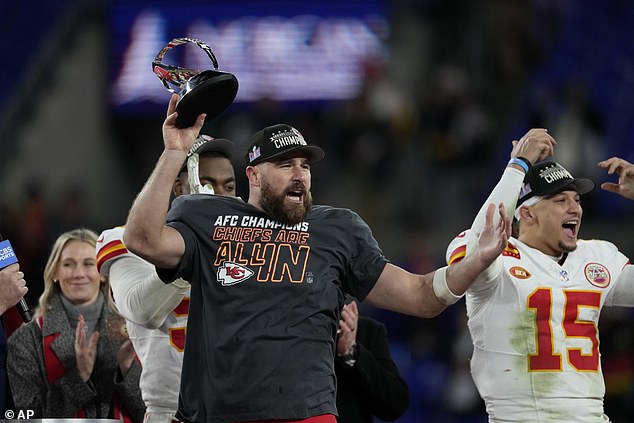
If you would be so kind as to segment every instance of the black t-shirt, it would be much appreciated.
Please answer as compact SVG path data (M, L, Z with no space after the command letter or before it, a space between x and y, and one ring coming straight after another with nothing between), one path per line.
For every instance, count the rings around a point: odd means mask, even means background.
M168 224L179 230L185 241L185 253L177 269L158 269L161 278L167 282L181 276L192 285L178 415L182 420L225 422L270 419L299 419L327 413L336 414L334 358L336 332L344 290L362 300L373 287L387 262L366 223L354 211L314 205L304 222L289 228L268 218L265 213L237 198L202 195L189 195L176 198L168 216Z

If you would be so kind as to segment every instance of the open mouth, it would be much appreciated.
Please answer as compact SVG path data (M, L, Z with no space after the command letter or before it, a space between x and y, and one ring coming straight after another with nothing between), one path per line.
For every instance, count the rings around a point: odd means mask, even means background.
M296 203L303 203L304 194L303 191L299 190L291 190L293 191L288 191L286 194L286 198L290 200L291 202Z
M305 189L303 183L294 183L287 187L285 196L291 203L298 204L302 204L304 200L305 193Z
M576 238L578 229L579 222L576 220L571 220L564 222L562 226L564 234L569 237L574 238Z

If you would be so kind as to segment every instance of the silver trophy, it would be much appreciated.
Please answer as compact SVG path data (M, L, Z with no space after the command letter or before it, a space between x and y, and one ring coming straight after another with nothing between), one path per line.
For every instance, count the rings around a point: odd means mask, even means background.
M200 114L206 113L206 119L212 119L224 111L235 99L238 88L237 78L233 74L218 70L218 62L211 48L205 43L199 40L191 38L175 38L160 51L152 63L153 72L156 74L168 91L178 94L180 98L175 109L178 113L177 126L181 128L192 126ZM194 43L204 51L212 62L213 69L199 71L171 65L164 64L163 59L167 52L177 46L187 43Z

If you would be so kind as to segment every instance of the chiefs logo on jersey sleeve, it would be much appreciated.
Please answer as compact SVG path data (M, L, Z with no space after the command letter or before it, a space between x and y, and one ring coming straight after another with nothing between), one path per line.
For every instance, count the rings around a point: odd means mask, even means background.
M252 276L254 272L248 268L232 262L226 261L218 268L217 275L217 280L221 282L222 286L228 286L236 284L241 282L247 279Z
M516 258L516 259L520 259L520 253L518 249L512 244L511 243L507 243L507 245L503 251L501 256L506 256Z

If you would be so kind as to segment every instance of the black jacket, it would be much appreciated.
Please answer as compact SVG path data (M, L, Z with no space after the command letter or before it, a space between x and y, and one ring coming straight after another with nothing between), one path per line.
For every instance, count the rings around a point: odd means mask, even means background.
M371 423L374 416L386 421L396 420L406 411L409 405L409 392L407 384L401 377L397 367L392 359L388 343L386 327L381 323L368 317L359 316L357 334L358 355L355 365L351 367L345 364L341 358L337 357L335 363L337 379L337 407L339 415L338 422L343 423Z

